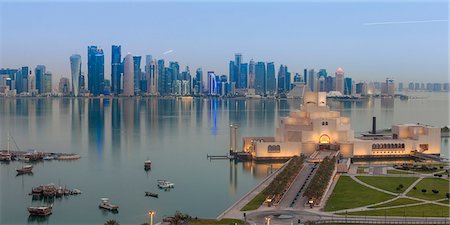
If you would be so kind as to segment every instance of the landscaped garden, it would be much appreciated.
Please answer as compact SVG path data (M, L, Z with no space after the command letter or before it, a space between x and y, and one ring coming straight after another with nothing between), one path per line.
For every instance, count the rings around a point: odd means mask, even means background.
M378 208L394 206L404 205L417 203L421 202L419 201L407 198L398 198L398 199L382 204L370 207L368 208Z
M269 185L241 209L241 211L255 210L260 207L260 206L265 200L269 196L271 196L273 202L278 202L289 187L301 169L305 158L302 154L302 156L296 156L292 157L288 164L286 166L273 180Z
M358 183L348 176L341 176L338 181L334 189L325 206L324 211L334 211L353 208L360 207L373 204L391 199L395 197L394 195L390 195L370 188L365 186Z
M374 176L357 176L357 180L358 179L372 186L391 192L398 193L402 193L407 188L415 181L419 178L413 177L394 177L388 176L390 177Z
M426 200L437 200L446 198L446 196L449 191L449 181L445 179L435 178L425 178L419 182L412 190L407 193L407 196L409 196Z
M388 168L387 173L388 174L414 174L411 172L404 171L398 170L390 169L390 171Z
M349 215L370 216L391 216L422 217L449 217L449 206L444 206L433 204L421 204L423 205L409 206L395 208L372 210L343 213L338 213L341 215Z
M304 196L306 196L309 200L313 200L316 203L320 203L320 201L328 185L330 180L332 177L335 166L336 161L335 157L331 158L325 157L321 163L320 164L317 171L306 189L303 195Z

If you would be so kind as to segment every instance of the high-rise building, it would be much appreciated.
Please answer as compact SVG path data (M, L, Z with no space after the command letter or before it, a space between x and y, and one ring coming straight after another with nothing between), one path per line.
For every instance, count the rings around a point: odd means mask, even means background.
M145 60L146 58L145 65L149 65L153 59L152 55L151 56L150 54L146 55L146 56Z
M344 94L347 95L351 95L352 93L352 79L350 77L346 77L345 79L344 77Z
M248 73L247 88L254 89L255 87L255 63L252 58L249 63Z
M305 84L306 86L307 82L307 77L308 71L306 67L303 72L303 81Z
M134 80L134 90L135 94L139 94L141 90L141 65L141 56L133 56Z
M393 79L386 78L386 81L381 84L381 95L384 96L394 96L395 88L395 84Z
M331 76L327 76L325 79L325 91L327 92L334 91L335 89L335 78Z
M46 71L46 67L43 65L37 65L35 69L35 73L36 89L39 94L41 94L45 93L45 86L44 79L44 75Z
M194 81L195 87L194 93L195 91L197 95L201 95L203 92L203 75L202 68L198 68L196 71L195 82Z
M236 87L236 84L238 80L237 75L237 70L235 64L235 62L234 61L230 61L229 64L229 75L230 79L229 79L231 84L235 84L232 86Z
M151 95L157 95L159 94L158 89L158 67L157 62L156 60L152 60L147 64L146 69L148 75L147 86L147 93L149 93Z
M79 96L80 92L80 86L79 88L81 73L81 56L77 54L75 54L71 56L70 55L71 74L72 91L72 95L76 97Z
M65 77L61 77L63 78L60 78L59 85L59 93L64 96L69 96L70 92L70 88L69 79Z
M131 54L127 54L125 58L123 63L124 65L124 76L123 87L124 85L123 91L123 95L126 96L134 96L134 68L133 57Z
M111 93L115 95L119 95L121 92L121 79L122 69L121 60L122 62L121 55L121 46L119 45L112 45L111 69Z
M411 81L408 85L408 89L409 91L413 91L414 89L414 83L412 82Z
M96 46L88 46L88 89L91 94L95 96L102 94L103 94L104 84L104 55L103 50L99 48Z
M28 76L30 72L30 71L28 66L23 66L21 69L20 79L21 81L21 86L19 91L18 89L18 93L27 92L28 92Z
M398 91L402 92L404 87L403 88L403 84L401 81L398 85Z
M317 75L314 69L310 69L308 73L307 82L307 84L310 90L314 92L315 91L317 91Z
M318 81L318 90L316 91L323 92L326 90L326 77L322 76L319 76Z
M159 94L162 95L166 95L165 82L166 84L165 69L165 63L163 59L161 59L157 61L158 81L158 86Z
M344 94L344 72L342 68L338 68L335 74L335 90L341 92L341 94Z
M266 71L266 66L264 62L257 62L257 63L255 66L255 76L254 83L255 93L258 95L264 96L266 93L266 82L267 78Z
M51 94L52 92L52 73L49 71L47 71L44 75L44 90L43 88L44 92L43 93L47 94Z
M242 87L241 86L242 83L241 78L242 78L241 71L242 58L242 54L238 53L236 53L235 56L235 76L237 77L236 84L236 88L244 88Z
M268 62L267 65L267 72L266 89L266 94L270 95L274 95L276 90L276 85L275 70L275 66L273 62Z
M280 68L278 74L278 94L286 93L290 91L290 74L288 71L288 70L287 66L283 65L280 65Z
M28 77L28 92L32 95L34 96L37 92L36 87L36 80L34 74L31 73L31 71L30 71L30 75Z
M326 69L320 69L318 73L318 76L319 78L322 77L326 78L327 77L327 73Z
M247 87L248 71L248 64L246 63L242 63L240 64L239 79L239 88L244 89L248 88Z
M294 83L301 83L302 81L302 77L299 73L295 73L293 80Z
M214 72L215 71L208 71L208 94L212 96L216 96L218 92L217 91L217 87L216 76Z

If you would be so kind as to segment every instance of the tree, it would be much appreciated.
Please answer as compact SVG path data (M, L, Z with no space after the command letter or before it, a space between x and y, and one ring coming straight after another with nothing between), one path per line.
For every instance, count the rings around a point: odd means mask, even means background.
M399 184L399 188L402 189L404 187L403 184Z
M103 225L118 225L120 224L116 221L114 220L109 220Z
M424 193L426 193L428 191L425 189L420 190Z
M446 198L450 198L450 193L446 193Z
M440 193L439 192L439 190L433 189L432 192L436 194Z
M414 185L413 190L417 190L417 187L415 186Z

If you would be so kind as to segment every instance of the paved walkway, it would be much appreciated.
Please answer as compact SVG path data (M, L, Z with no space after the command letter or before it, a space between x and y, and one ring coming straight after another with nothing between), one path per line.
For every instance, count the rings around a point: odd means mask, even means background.
M275 172L271 174L251 190L222 213L216 218L219 220L223 218L233 218L242 219L243 217L243 212L239 210L241 209L250 201L257 195L267 187L272 181L286 166L289 162L288 160L280 169L279 169Z
M304 197L301 197L305 189L306 191L307 184L306 184L308 176L309 176L309 180L313 178L312 177L311 171L314 166L314 163L304 163L304 165L300 172L299 172L291 186L281 200L279 205L277 206L280 208L286 208L291 207L291 203L297 198L296 203L301 203L303 200L303 205L304 203ZM302 192L299 194L299 193L302 188ZM299 195L297 196L298 193Z

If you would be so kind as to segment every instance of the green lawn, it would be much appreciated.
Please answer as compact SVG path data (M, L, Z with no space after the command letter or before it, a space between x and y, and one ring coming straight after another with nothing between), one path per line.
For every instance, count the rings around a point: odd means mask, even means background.
M449 217L449 206L443 206L432 204L423 204L425 205L409 206L397 208L374 210L361 211L355 212L350 212L346 214L348 215L372 216L395 216L418 217ZM344 215L347 213L340 213L340 215Z
M407 187L411 185L414 181L418 179L419 178L413 177L390 177L370 176L357 176L358 179L372 186L388 191L396 193L400 193L407 189ZM401 184L404 186L402 189L398 190L395 189Z
M210 219L201 219L195 220L196 219L189 221L188 225L233 225L236 223L240 225L246 225L250 224L241 220L235 219L223 219L219 221L218 220Z
M326 211L334 211L359 207L372 204L394 198L394 196L368 188L358 183L351 178L347 176L341 176L332 193L328 200L324 209Z
M450 199L446 199L438 201L439 203L450 204Z
M412 174L411 172L396 170L391 170L393 169L389 170L388 168L387 173L388 174Z
M240 211L245 211L254 210L258 209L265 200L266 199L266 195L264 195L261 191L259 194L255 196L252 200L245 205Z
M436 200L446 198L446 194L449 190L449 181L444 179L436 178L426 178L422 180L416 185L416 190L412 189L411 191L406 194L409 196L427 200ZM432 190L435 189L439 191L439 193L437 194L433 193ZM424 194L421 190L426 188L426 192Z
M390 202L368 208L379 208L391 206L405 205L408 204L419 203L419 201L411 199L405 198L399 198L395 200Z

